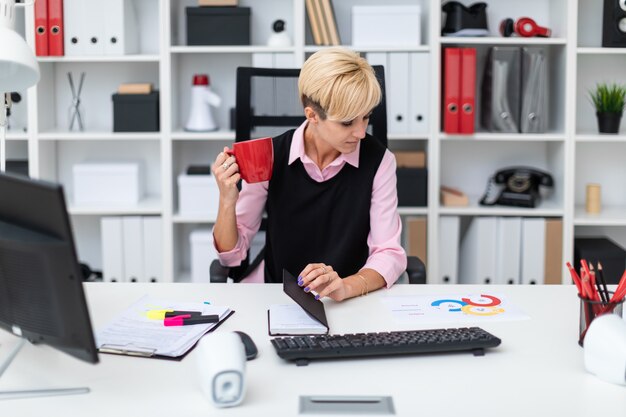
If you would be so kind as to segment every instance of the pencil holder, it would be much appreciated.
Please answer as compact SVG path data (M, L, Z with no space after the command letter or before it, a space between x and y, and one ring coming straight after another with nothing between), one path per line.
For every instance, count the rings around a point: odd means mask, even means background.
M580 302L579 337L578 345L583 346L584 340L588 327L595 318L605 314L614 314L622 318L623 316L623 310L624 298L615 302L604 303L601 301L595 301L583 298L579 294ZM613 292L608 291L609 299L613 296Z

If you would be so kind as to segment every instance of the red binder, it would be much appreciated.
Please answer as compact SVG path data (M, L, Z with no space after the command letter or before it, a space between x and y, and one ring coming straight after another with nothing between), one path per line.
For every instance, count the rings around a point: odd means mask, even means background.
M64 42L63 5L63 0L47 0L48 4L48 14L49 30L48 34L49 56L64 56ZM36 1L46 3L42 0Z
M463 48L461 51L461 89L460 98L461 96L460 114L459 118L460 122L459 132L465 134L473 134L475 130L475 105L476 83L476 48Z
M461 48L446 48L444 51L444 88L443 107L443 131L446 133L459 133L460 124L459 121L459 116L461 69Z
M48 46L48 23L47 0L37 0L34 5L35 27L35 51L37 56L48 56L49 49Z

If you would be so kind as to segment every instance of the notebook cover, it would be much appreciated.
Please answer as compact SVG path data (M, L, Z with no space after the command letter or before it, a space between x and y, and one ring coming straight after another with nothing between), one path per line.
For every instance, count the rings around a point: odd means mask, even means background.
M289 296L308 313L322 324L328 329L329 329L323 302L314 299L314 294L305 292L303 290L297 283L297 279L290 273L287 270L283 269L283 290Z

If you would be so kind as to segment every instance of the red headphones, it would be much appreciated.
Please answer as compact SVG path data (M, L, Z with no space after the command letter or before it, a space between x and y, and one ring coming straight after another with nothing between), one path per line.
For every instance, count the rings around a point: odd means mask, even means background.
M500 24L500 32L502 36L509 37L516 33L520 36L525 37L551 37L551 31L549 28L540 26L532 19L528 17L521 17L515 21L510 18L504 19Z

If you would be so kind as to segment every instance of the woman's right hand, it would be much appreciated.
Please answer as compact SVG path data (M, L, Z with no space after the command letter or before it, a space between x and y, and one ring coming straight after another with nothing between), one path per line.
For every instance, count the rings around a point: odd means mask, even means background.
M218 154L214 163L212 166L212 171L218 185L220 196L220 204L235 205L239 196L239 191L236 184L240 181L239 169L235 157L227 154L227 152L231 150L227 147L224 147L224 151Z

